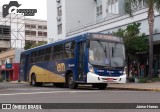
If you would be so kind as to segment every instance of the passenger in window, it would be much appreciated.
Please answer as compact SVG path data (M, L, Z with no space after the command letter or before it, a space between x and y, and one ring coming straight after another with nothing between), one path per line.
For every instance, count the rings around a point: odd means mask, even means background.
M94 60L94 53L92 49L90 47L89 52L89 60L92 61Z

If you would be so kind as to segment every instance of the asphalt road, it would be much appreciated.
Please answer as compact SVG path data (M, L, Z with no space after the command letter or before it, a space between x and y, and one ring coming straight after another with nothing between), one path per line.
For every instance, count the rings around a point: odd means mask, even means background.
M93 89L87 86L82 87L78 89L73 90L66 88L58 88L48 85L44 87L33 87L28 84L14 84L0 83L4 88L0 90L0 103L160 103L160 94L159 92L139 91L119 90L110 89L102 90ZM122 110L118 109L114 110L115 109L110 110L92 109L87 110L79 109L81 110L74 109L68 110L62 109L64 110L57 110L55 111L58 112L72 112L70 111L77 112L81 112L79 111L86 112L107 112L105 111L114 112L129 112L127 111L134 112L150 112L152 111L157 112L160 110L134 110L136 109L128 110L129 109ZM35 112L52 112L56 110L34 110L34 111ZM11 112L16 111L14 112L18 112L18 110L12 110ZM1 111L8 112L8 110L0 110ZM28 112L27 110L23 110L23 112ZM32 111L33 111L33 110L29 110Z

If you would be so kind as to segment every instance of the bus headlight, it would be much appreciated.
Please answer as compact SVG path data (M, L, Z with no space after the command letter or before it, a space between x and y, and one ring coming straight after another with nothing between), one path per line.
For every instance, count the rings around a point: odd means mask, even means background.
M89 72L94 73L95 73L94 70L93 66L92 65L88 63L88 66Z

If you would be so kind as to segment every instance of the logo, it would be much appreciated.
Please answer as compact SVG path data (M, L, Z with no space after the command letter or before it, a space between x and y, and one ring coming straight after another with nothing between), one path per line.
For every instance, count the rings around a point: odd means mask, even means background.
M37 9L20 9L18 8L22 5L20 4L16 1L10 1L9 4L4 4L2 8L3 12L3 17L5 18L9 13L20 14L21 14L25 16L34 16L35 14L36 12L37 14Z
M2 109L11 109L11 104L2 104Z
M107 59L105 59L105 63L106 65L110 64L109 60Z
M65 64L63 63L58 63L57 66L57 71L60 72L64 72L65 70Z

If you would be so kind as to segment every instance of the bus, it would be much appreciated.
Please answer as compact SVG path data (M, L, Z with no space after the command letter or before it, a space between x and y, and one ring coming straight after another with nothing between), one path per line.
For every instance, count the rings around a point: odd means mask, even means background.
M108 83L126 83L125 60L125 49L123 39L119 37L111 35L100 33L87 33L78 36L69 38L52 43L44 45L38 47L23 51L21 54L20 63L20 79L24 81L28 81L31 85L36 86L41 86L46 83L53 83L56 87L64 86L73 89L77 88L79 84L92 84L92 87L100 89L105 89Z

